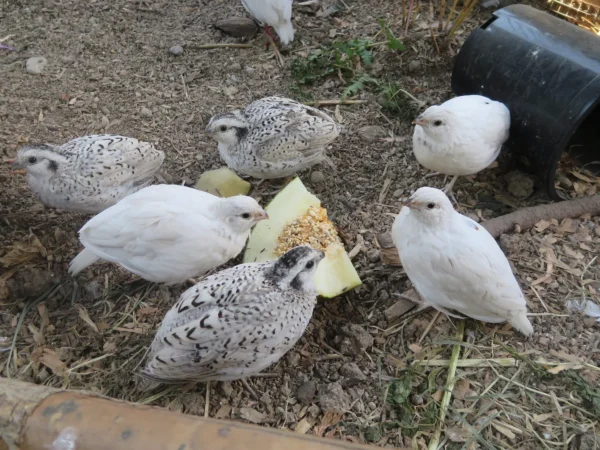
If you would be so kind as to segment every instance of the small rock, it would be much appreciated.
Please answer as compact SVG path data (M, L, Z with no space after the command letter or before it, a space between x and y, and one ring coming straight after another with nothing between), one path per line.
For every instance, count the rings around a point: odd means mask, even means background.
M227 382L222 382L220 388L221 392L225 398L227 398L231 397L234 391L232 386L231 383Z
M142 107L140 111L140 115L143 117L144 117L148 118L152 116L152 111L146 107Z
M534 190L534 179L530 176L522 172L518 171L514 171L509 173L505 177L507 184L507 190L513 195L519 199L525 199L531 196Z
M420 61L416 60L411 60L408 66L408 67L409 72L414 72L420 70L421 66L421 65Z
M398 189L394 191L392 195L393 195L394 198L399 198L403 196L404 192L404 190L402 189Z
M311 173L311 182L317 184L322 183L325 181L325 177L323 173L320 171L316 170Z
M376 405L374 402L368 402L368 404L367 405L370 410L375 410L377 406Z
M355 362L348 362L341 367L339 371L341 375L348 379L353 380L357 380L362 381L367 379L367 378Z
M91 281L85 285L85 289L86 293L90 296L92 300L96 300L102 297L104 289L100 283L96 281Z
M31 74L41 74L46 66L47 64L47 59L41 56L37 56L29 58L26 62L26 71Z
M290 367L297 367L300 361L300 355L296 352L290 352L287 357L287 360Z
M235 17L221 20L214 24L214 27L227 34L234 37L252 37L258 30L256 23L252 19L246 18L242 18Z
M223 90L224 94L230 97L232 97L239 92L239 89L235 87L231 86L232 87L225 87Z
M102 116L101 121L102 126L103 128L107 128L109 125L109 120L106 116Z
M378 262L380 257L380 253L379 250L375 249L374 249L367 251L367 256L368 260L372 263Z
M414 394L411 398L411 403L416 406L421 405L424 403L424 400L422 396Z
M301 385L298 389L296 394L296 398L302 403L306 405L310 404L314 398L317 389L316 382L312 381L307 381Z
M172 54L176 56L182 55L184 50L183 47L180 45L175 45L171 47L170 47L168 51Z
M338 413L344 413L348 411L350 406L350 402L349 395L345 392L340 384L336 382L332 383L326 384L319 386L319 402L320 406L323 411L331 410Z
M243 419L247 420L252 423L259 424L264 422L267 418L267 415L252 408L245 407L240 409L240 415Z
M350 339L351 343L356 354L359 355L372 346L374 342L373 336L369 333L361 326L354 324L350 324L342 327L341 331L345 335Z
M382 127L378 126L366 126L358 129L358 134L361 139L366 142L374 142L381 138L386 137L386 132Z

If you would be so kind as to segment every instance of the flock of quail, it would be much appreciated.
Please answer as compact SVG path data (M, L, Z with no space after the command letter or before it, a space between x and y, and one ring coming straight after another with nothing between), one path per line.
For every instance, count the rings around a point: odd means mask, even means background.
M22 147L13 164L27 175L30 188L45 206L95 215L78 232L84 248L71 262L69 272L75 275L96 262L111 262L151 282L177 284L217 268L242 252L254 224L270 217L251 196L218 197L186 186L153 183L166 155L150 143L116 135L95 135L77 138L61 146L47 145ZM422 166L453 178L444 191L427 187L419 188L404 204L391 230L406 273L425 303L453 317L467 316L492 323L507 322L527 336L534 332L527 316L525 299L502 250L483 227L455 211L448 197L458 176L481 172L495 160L508 136L510 113L503 104L477 95L459 97L429 108L414 120L413 151ZM306 245L296 247L273 262L241 264L206 277L185 292L166 315L153 341L142 376L164 383L240 379L259 372L280 359L302 335L312 315L317 296L312 277L324 254ZM341 132L341 127L326 113L286 98L270 97L255 101L244 109L212 117L205 131L217 141L220 156L231 169L241 174L261 179L284 178L327 160L326 149ZM273 27L284 44L293 41L294 31L291 22L292 0L241 0L245 7L260 24Z

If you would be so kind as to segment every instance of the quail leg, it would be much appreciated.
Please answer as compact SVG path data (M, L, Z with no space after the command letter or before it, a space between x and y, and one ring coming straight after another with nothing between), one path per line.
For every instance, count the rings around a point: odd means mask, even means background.
M452 191L455 183L458 178L458 174L452 178L452 179L448 185L443 189L443 191L455 204L459 204L458 203Z
M272 31L272 27L268 26L265 29L265 33L267 37L268 40L267 45L269 44L272 46L274 53L276 59L281 68L284 66L284 60L279 51L275 42L276 37L273 35Z

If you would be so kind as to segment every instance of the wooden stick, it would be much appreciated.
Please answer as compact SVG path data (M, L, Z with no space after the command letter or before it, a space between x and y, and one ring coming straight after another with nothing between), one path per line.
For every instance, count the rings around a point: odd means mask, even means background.
M377 447L358 445L343 440L320 438L232 421L226 421L181 414L161 408L138 405L106 398L83 392L60 390L4 378L0 378L0 448L12 450L45 450L49 449L112 450L176 449L195 450L253 450L266 449L307 450L373 450Z
M516 367L519 365L519 361L513 358L493 358L491 359L461 359L457 361L457 367L465 368L474 367L488 367L491 365L505 367ZM440 359L438 360L415 360L410 364L426 367L448 367L451 361L446 359Z
M319 106L345 105L364 104L369 103L365 100L343 100L340 99L336 100L321 100L310 102L304 102L305 105L318 107Z
M207 49L228 48L250 48L254 47L250 44L234 44L236 43L229 44L225 43L223 44L215 43L213 44L208 44L200 45L190 44L186 45L187 48L194 49Z

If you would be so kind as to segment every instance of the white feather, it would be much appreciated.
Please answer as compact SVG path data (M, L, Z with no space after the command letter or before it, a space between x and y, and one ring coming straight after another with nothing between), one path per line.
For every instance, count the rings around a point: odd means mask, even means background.
M283 45L288 44L294 40L294 29L291 21L292 15L292 0L242 0L242 3L246 10L258 21L262 24L270 25L275 30Z
M252 214L265 213L252 198L239 196L228 199L222 199L195 189L174 185L155 185L143 189L127 197L112 207L95 216L83 226L79 233L81 242L86 249L71 262L70 272L76 274L98 259L116 263L147 280L172 284L182 282L189 278L205 273L223 264L240 253L246 241L253 222L243 223L241 228L232 225L224 208L235 202L242 202Z
M416 125L413 136L413 150L418 162L427 169L454 176L475 174L489 166L497 157L503 144L509 138L510 113L507 107L503 104L478 95L469 95L456 97L442 104L429 107L416 121L423 121L425 125Z
M442 191L432 188L422 188L413 193L411 207L403 207L393 226L392 236L399 253L402 264L409 278L425 302L444 312L450 308L475 319L493 323L507 321L524 334L529 335L533 333L533 329L527 317L526 301L509 265L508 260L492 236L480 225L455 211L446 195ZM431 209L427 205L437 205Z

